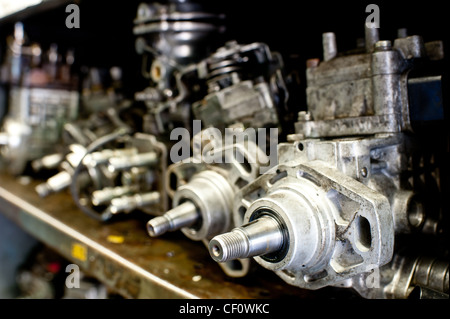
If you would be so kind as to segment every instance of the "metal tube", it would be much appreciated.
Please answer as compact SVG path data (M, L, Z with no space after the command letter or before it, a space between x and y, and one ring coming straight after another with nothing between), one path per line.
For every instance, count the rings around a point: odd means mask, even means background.
M267 254L278 251L283 245L284 238L280 224L276 219L267 215L265 215L245 225L234 229L230 232L216 236L209 242L209 250L212 257L216 262L224 262L232 260L253 257Z
M323 51L324 61L328 61L335 57L337 54L337 47L335 34L332 32L326 32L328 33L323 33L322 37Z
M160 199L160 193L155 191L153 192L144 193L140 194L136 194L129 196L124 196L112 199L109 209L112 214L115 214L121 212L129 212L135 209L149 205L152 205L158 203Z
M124 185L126 186L108 187L104 188L100 190L97 190L92 193L92 203L97 206L101 205L115 198L130 194L132 192L135 190L133 186Z
M36 192L38 193L40 197L45 197L49 195L50 193L57 192L68 187L71 183L72 182L72 178L71 174L66 171L62 171L49 178L46 182L39 184L35 187Z
M147 224L147 228L148 232L151 237L156 237L161 235L169 231L175 231L185 227L189 227L195 224L199 220L200 216L195 205L191 201L186 201L178 206L170 210L162 216L156 217L150 220Z
M143 153L130 156L126 156L116 157L110 158L108 162L108 170L112 172L129 169L133 167L146 166L152 166L158 164L158 158L156 152L149 152L147 153Z
M83 161L85 165L89 165L92 167L108 162L109 159L114 158L130 157L138 154L138 150L135 148L128 148L124 149L107 149L89 154L85 157L84 161Z
M372 28L365 26L365 45L366 51L367 53L371 53L375 51L374 50L375 43L379 41L379 33L377 28Z

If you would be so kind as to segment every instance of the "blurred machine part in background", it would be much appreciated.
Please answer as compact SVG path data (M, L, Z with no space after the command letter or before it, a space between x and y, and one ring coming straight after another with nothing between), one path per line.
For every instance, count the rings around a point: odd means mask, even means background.
M74 61L74 54L69 50L64 58L59 52L56 44L51 45L48 51L43 51L39 44L28 43L23 24L19 22L15 26L13 37L9 39L9 49L2 68L2 81L9 84L8 110L5 116L0 141L2 156L10 172L14 174L20 174L24 172L26 166L30 161L54 151L56 146L60 142L62 128L65 123L75 120L78 115L79 94L77 88L77 81L70 68Z

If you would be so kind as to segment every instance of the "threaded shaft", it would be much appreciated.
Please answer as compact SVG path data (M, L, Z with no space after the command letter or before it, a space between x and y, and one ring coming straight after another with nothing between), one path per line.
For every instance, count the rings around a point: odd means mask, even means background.
M230 260L239 259L263 255L278 251L283 245L284 237L279 222L275 219L267 215L265 215L241 227L234 229L230 232L216 236L210 241L209 246L211 257L217 262L225 262Z
M232 260L240 258L245 258L247 254L248 250L248 245L246 241L245 236L237 228L231 232L223 234L212 239L209 246L211 254L214 260L218 262L223 262L228 260Z

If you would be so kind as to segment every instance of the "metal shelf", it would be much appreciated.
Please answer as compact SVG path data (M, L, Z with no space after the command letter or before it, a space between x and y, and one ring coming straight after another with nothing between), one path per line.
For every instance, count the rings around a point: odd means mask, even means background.
M212 261L206 248L202 243L190 241L179 232L171 233L163 238L152 238L147 235L144 223L149 219L148 215L135 213L105 224L99 222L82 213L76 206L69 193L63 192L51 195L44 199L39 197L33 189L39 181L31 180L24 183L22 179L0 173L0 212L18 224L21 228L77 265L85 272L95 277L116 292L127 298L176 298L253 299L310 298L314 296L313 292L303 290L286 284L274 274L256 266L255 272L245 278L228 278L216 263Z

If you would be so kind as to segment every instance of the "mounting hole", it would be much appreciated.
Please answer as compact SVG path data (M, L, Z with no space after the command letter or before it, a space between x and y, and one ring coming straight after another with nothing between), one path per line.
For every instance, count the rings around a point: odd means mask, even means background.
M177 189L178 183L178 179L175 173L171 172L169 176L169 185L170 189L175 191Z
M328 276L328 272L326 270L322 270L322 271L312 274L308 274L304 276L304 280L309 283L317 281L324 278Z
M358 216L356 220L356 245L359 250L363 252L364 252L368 251L371 247L372 241L371 229L369 221L364 217L362 216Z
M295 278L295 274L290 271L286 269L282 270L282 271L285 275L289 277L290 280L295 280L296 276Z
M243 270L243 266L241 262L238 260L230 260L232 261L227 261L226 264L229 269L233 271L241 271Z
M304 144L303 143L299 143L298 142L297 147L299 151L303 151L304 149Z
M269 183L273 185L274 184L278 181L288 176L287 171L281 171L277 170L276 173L278 175L276 175L270 179Z
M406 299L417 300L421 299L422 292L422 288L418 286L415 286L413 290L410 293Z
M407 215L408 221L411 226L412 227L417 229L421 227L424 223L426 218L422 203L417 200L413 198L409 202L407 208Z
M368 171L367 167L362 167L364 168L361 168L360 172L362 177L365 178L368 176Z
M245 214L247 210L247 208L243 206L240 206L238 210L240 221L243 222Z

